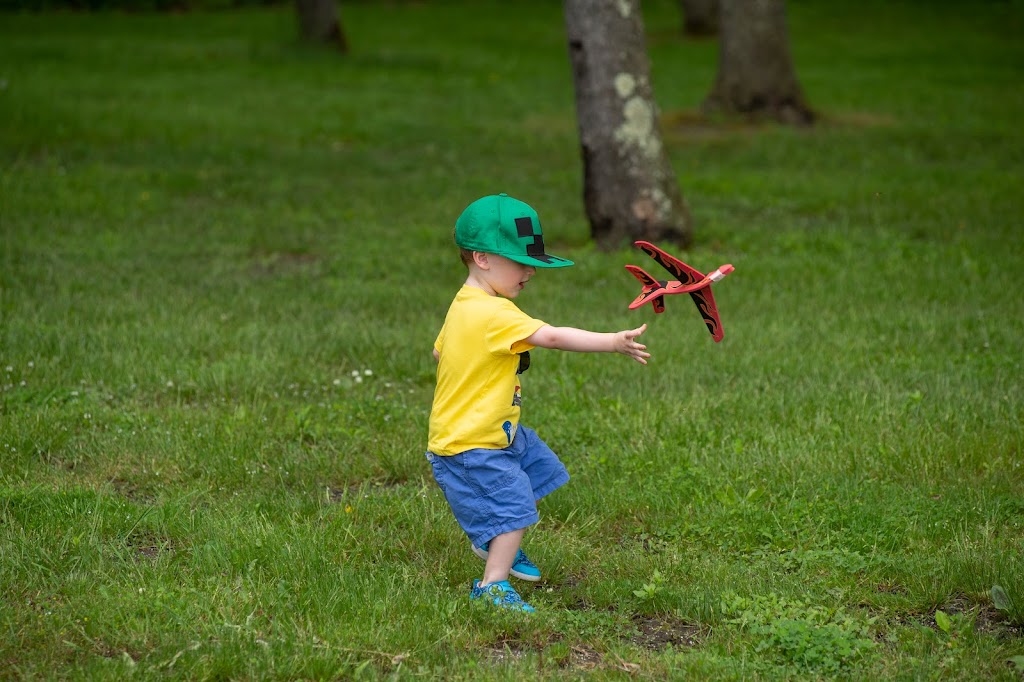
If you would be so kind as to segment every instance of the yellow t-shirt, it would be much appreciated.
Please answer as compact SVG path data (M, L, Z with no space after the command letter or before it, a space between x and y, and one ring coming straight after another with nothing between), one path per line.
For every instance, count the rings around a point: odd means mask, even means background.
M514 438L521 410L521 388L517 371L519 363L518 353L534 348L524 340L546 324L530 317L518 309L513 302L464 285L453 300L434 346L439 353L437 379L429 425L428 450L436 455L454 455L475 448L506 448Z

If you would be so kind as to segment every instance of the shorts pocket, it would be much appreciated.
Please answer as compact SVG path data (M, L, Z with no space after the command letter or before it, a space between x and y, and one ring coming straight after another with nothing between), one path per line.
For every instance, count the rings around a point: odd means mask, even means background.
M432 469L432 473L435 481L443 493L447 494L447 487L445 484L445 478L448 472L444 465L438 461L438 456L433 456L428 459Z
M472 451L466 454L464 462L467 479L478 496L487 496L513 484L521 474L518 460L505 451L500 450L490 451Z

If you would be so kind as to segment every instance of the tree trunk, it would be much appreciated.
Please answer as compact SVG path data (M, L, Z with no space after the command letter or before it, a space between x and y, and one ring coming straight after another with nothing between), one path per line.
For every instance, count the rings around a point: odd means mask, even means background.
M564 0L569 54L573 72L577 115L584 175L584 204L594 240L603 248L617 248L636 239L671 241L686 247L692 239L689 213L662 143L651 81L639 0Z
M296 0L296 6L300 27L301 38L308 42L329 44L337 46L340 51L348 53L348 45L337 11L335 0Z
M792 125L810 125L814 120L814 114L805 102L790 53L784 0L721 0L720 57L717 79L703 106L706 112L758 114Z
M685 35L693 37L705 37L717 35L719 28L719 17L720 7L719 0L679 0L680 9L683 15L683 31Z

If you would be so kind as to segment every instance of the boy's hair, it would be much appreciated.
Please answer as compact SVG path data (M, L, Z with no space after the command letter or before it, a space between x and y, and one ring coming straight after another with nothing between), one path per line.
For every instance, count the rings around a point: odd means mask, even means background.
M467 249L457 244L460 254L460 259L464 266L468 267L473 261L473 250ZM455 236L455 233L452 234Z

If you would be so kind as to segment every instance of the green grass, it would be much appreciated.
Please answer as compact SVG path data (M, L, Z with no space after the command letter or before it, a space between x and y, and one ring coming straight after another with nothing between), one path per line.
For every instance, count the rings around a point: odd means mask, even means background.
M342 10L353 52L349 57L298 47L290 9L179 15L10 14L0 20L0 589L0 677L249 679L448 678L682 678L1021 679L1010 658L1024 655L1024 412L1022 408L1024 112L1020 3L789 3L793 49L801 82L823 122L812 131L702 123L693 114L715 77L716 44L681 40L675 2L644 3L653 73L671 159L694 216L697 243L684 257L699 268L732 261L737 271L716 288L727 338L712 344L691 304L673 299L665 316L625 310L637 291L623 264L644 262L637 250L603 253L591 247L581 201L581 170L560 5L546 2L349 3ZM522 591L539 613L526 619L472 608L465 595L481 570L422 460L434 370L429 348L463 274L450 240L454 219L469 201L499 190L537 206L553 251L578 261L572 270L540 274L518 303L530 314L556 324L611 330L649 321L650 367L607 356L537 353L525 384L524 417L564 459L574 480L542 503L542 520L525 541L546 580Z

